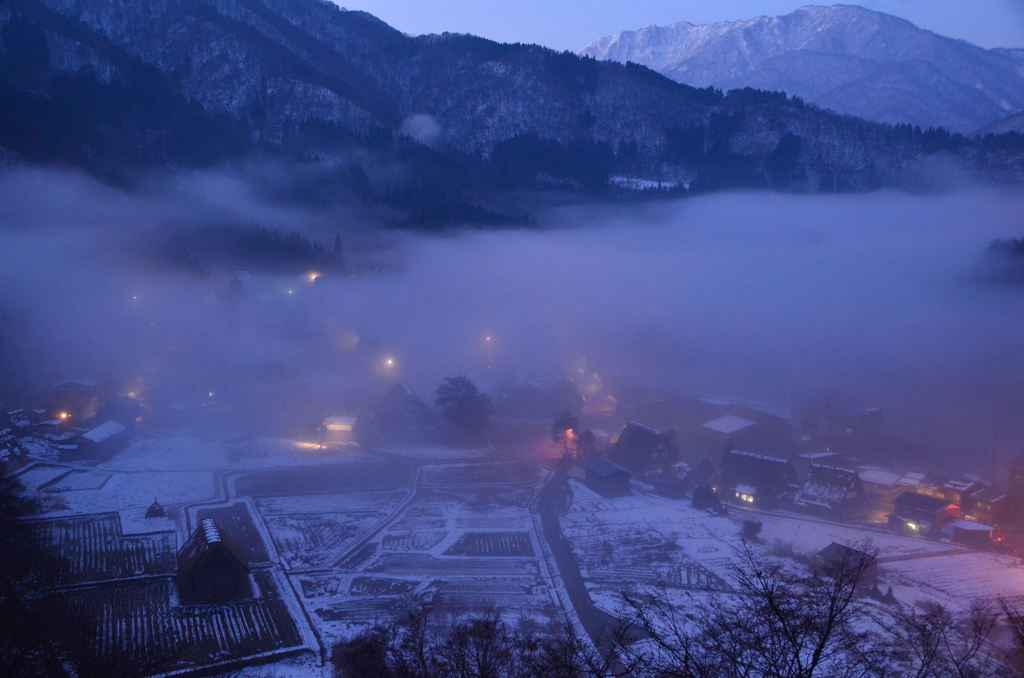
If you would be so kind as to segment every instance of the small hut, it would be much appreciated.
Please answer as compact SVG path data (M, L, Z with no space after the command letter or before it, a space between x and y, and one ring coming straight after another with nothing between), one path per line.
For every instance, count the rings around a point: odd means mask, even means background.
M585 459L583 465L585 472L585 484L591 489L606 497L612 498L631 494L630 483L631 474L625 469L606 458L596 456Z
M147 509L145 516L148 519L165 518L166 514L165 510L155 497L153 502Z

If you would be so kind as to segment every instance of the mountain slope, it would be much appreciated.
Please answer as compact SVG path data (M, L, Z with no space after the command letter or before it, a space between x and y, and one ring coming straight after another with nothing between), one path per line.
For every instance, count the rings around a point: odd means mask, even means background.
M782 91L831 110L886 123L908 123L926 128L939 126L967 133L1024 107L1024 50L986 50L965 42L939 36L896 17L850 5L804 7L786 15L704 25L682 23L667 27L653 27L602 38L580 52L599 59L643 64L678 81L700 87L712 86L724 89L743 87Z
M1020 111L988 125L976 131L976 134L983 136L990 134L995 134L997 135L1011 133L1024 134L1024 111Z
M734 186L766 186L802 190L852 190L883 186L917 186L922 180L922 164L938 153L963 166L1001 180L1018 180L1024 173L1018 141L981 143L864 122L826 112L780 95L749 90L728 94L678 84L641 66L604 63L530 45L504 45L462 34L409 38L366 13L345 11L321 0L0 0L0 151L33 162L66 162L120 176L138 166L195 166L264 153L300 159L349 158L331 186L355 187L363 197L422 212L422 207L479 217L479 213L455 204L509 188L546 186L604 192L613 176L683 185L699 191ZM423 145L409 140L411 121L424 121L433 131Z

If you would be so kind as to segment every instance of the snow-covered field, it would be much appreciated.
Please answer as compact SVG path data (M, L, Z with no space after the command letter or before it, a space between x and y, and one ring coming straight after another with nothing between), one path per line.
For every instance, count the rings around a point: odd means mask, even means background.
M510 468L508 464L432 466L425 470L413 496L392 515L380 515L387 506L380 502L386 493L355 493L257 501L277 540L283 532L270 511L291 510L309 500L308 507L322 511L317 520L345 506L347 511L367 518L358 528L374 530L372 516L380 517L374 533L363 540L349 540L347 544L361 544L326 570L292 575L317 628L333 643L405 610L411 595L431 599L442 616L466 614L492 608L501 610L514 622L526 617L540 627L558 618L550 581L530 516L529 505L544 476L533 468ZM336 558L343 548L330 553Z
M346 463L369 460L374 457L350 447L330 447L322 449L312 441L294 441L265 437L238 437L215 440L179 432L172 435L158 435L139 437L126 449L100 467L125 471L150 470L235 470Z
M677 604L700 604L703 590L730 585L730 569L741 543L739 526L745 518L760 520L763 525L756 548L763 549L767 558L781 554L810 555L834 542L853 544L868 542L879 551L879 586L883 591L891 585L897 600L911 604L931 600L951 608L966 610L975 599L992 600L1002 597L1020 599L1024 594L1024 564L1016 558L967 550L949 544L890 534L875 529L829 523L814 518L782 513L770 514L732 509L726 518L693 509L688 499L678 501L642 494L608 500L575 481L571 483L574 499L570 512L561 519L563 530L579 560L587 588L596 605L612 613L622 608L622 592L662 589ZM707 572L711 578L703 580L699 574Z

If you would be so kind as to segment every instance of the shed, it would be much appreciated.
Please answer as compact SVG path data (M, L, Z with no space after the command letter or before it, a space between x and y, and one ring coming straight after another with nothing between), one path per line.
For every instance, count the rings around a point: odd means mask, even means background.
M991 525L984 524L961 519L954 519L943 526L940 533L943 537L948 537L951 542L960 544L979 549L989 549L993 546L992 535L993 529Z
M875 587L877 583L877 559L875 555L837 542L833 542L815 555L815 572L827 576L834 576L838 571L856 568L861 570L856 586Z
M583 465L585 472L585 484L591 489L607 497L627 496L631 493L629 484L631 475L626 469L606 458L597 456L593 456L584 460Z
M180 596L185 602L220 602L249 597L251 593L248 564L240 554L240 550L223 535L213 519L204 519L177 553L178 575L177 579Z
M77 439L78 447L82 456L91 459L106 459L127 446L129 435L128 429L122 424L116 421L110 420L85 432Z

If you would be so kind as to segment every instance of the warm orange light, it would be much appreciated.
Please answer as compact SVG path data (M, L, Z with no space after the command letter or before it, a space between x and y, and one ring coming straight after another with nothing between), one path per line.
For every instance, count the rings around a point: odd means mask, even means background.
M385 366L389 368L393 368L395 366L396 362L393 358L390 357L385 360Z
M66 420L70 418L70 414L65 411L63 411L58 414L58 418L61 420Z
M487 343L491 343L493 339L492 336L489 335L485 337L484 341Z
M310 283L313 283L323 275L319 272L313 271L308 274L307 277Z

